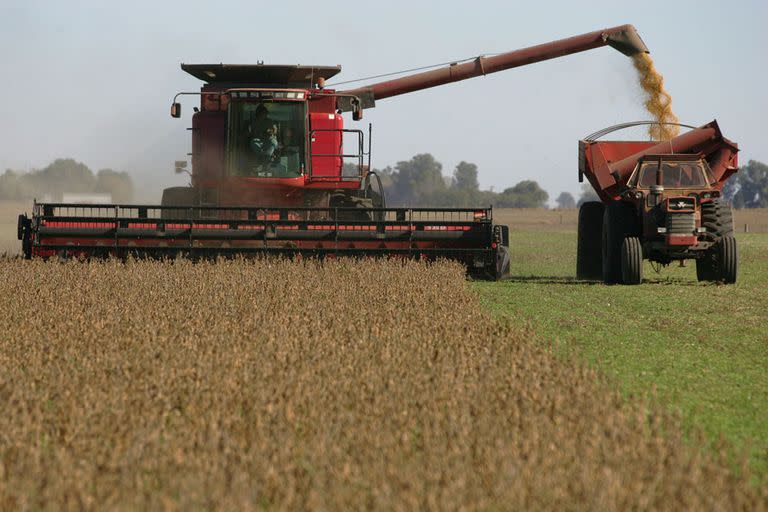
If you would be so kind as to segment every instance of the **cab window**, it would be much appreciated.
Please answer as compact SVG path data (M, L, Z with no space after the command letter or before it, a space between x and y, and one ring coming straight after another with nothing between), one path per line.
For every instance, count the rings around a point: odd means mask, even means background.
M244 101L232 101L229 105L228 130L228 166L230 175L253 177L297 177L302 174L305 164L305 128L306 106L304 102Z
M666 188L700 188L707 187L707 182L702 168L699 162L661 162L661 184ZM657 176L659 172L659 166L658 162L644 162L641 167L638 185L641 188L649 188L653 185L657 184Z

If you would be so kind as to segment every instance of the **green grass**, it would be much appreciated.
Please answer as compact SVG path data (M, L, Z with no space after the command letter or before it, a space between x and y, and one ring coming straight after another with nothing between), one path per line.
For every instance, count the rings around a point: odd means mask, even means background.
M513 277L510 281L495 283L482 282L474 283L484 302L494 313L530 324L540 342L553 345L558 352L583 358L617 383L622 392L651 398L681 412L687 432L701 429L713 443L722 436L732 444L734 457L748 448L751 468L759 481L768 482L768 257L768 234L739 234L740 274L736 285L699 284L695 277L695 264L690 261L685 269L670 265L657 274L646 261L644 284L637 286L610 286L575 281L575 233L555 233L527 232L518 234L512 239Z

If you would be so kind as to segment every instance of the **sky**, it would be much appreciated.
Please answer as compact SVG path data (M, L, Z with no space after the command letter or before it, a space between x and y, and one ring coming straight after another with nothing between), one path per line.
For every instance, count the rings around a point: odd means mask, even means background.
M674 110L683 123L698 125L717 118L725 135L739 144L741 162L753 159L768 162L768 70L764 56L768 47L768 4L765 0L721 1L545 1L403 2L205 1L78 1L0 0L0 120L0 168L26 170L43 167L56 158L74 158L95 170L107 167L131 172L138 187L158 199L161 187L186 184L186 178L173 174L173 161L187 158L193 96L183 100L183 119L170 119L169 106L176 91L198 91L201 83L181 70L179 63L242 63L342 65L341 81L520 48L627 23L633 23L648 47L672 97ZM461 160L478 164L481 188L500 191L524 179L537 180L553 201L562 190L578 195L577 142L585 135L620 122L648 119L630 59L608 47L376 102L356 128L373 123L373 166L380 168L422 153L432 153L449 176ZM638 130L616 134L632 140L646 137Z

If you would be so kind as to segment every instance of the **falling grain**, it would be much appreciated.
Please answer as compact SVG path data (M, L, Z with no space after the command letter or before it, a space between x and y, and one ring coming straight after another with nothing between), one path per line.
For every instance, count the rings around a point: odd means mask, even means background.
M673 112L671 95L665 90L663 76L658 72L650 55L642 52L633 56L633 63L638 75L640 85L645 95L644 105L654 121L660 123L649 126L649 134L652 140L662 141L671 139L679 134L679 126L662 123L678 123L679 119Z

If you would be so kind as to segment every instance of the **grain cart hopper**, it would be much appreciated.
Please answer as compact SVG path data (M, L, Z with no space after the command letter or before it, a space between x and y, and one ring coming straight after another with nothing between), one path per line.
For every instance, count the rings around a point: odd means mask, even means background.
M35 203L32 217L19 216L19 232L25 256L96 255L200 256L239 253L271 253L314 256L339 255L401 255L426 259L449 258L461 261L473 275L497 279L509 273L508 228L492 224L492 208L387 208L381 183L370 167L370 127L366 145L363 130L344 128L342 112L352 112L353 120L361 120L364 109L373 107L378 100L609 45L627 55L648 51L632 25L624 25L510 52L476 59L355 89L338 91L326 86L326 81L341 71L339 66L315 66L182 64L182 69L205 82L200 91L178 93L172 104L171 116L181 117L180 95L200 96L200 105L192 116L191 186L165 189L161 205L91 205ZM179 161L177 171L186 172L187 161Z
M600 137L618 129L650 123L642 122L619 125L595 133L579 142L579 181L586 177L602 201L584 203L579 210L578 225L577 276L581 279L602 280L606 283L639 284L642 280L643 258L664 266L676 260L695 259L698 280L733 283L737 280L738 254L730 207L720 200L724 181L737 170L737 145L723 137L716 121L697 128L685 126L691 130L666 142L632 141L597 141Z

